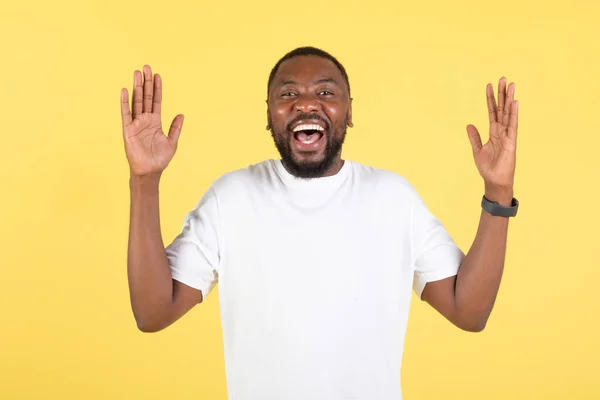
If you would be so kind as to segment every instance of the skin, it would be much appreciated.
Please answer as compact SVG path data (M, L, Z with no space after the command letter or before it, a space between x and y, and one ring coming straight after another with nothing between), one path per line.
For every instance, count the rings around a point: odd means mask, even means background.
M341 73L332 61L317 56L298 56L283 62L278 69L270 88L267 101L268 107L267 116L268 122L267 129L271 131L276 145L282 154L283 164L290 173L299 175L298 165L313 166L319 172L318 176L328 176L336 174L344 164L341 158L341 146L346 133L346 127L352 127L352 100L349 95L349 89ZM310 117L327 123L329 127L325 134L325 143L329 145L333 143L338 144L340 151L336 152L331 163L320 168L326 161L326 146L322 146L316 151L300 151L295 144L295 139L288 126L296 121L308 120ZM286 160L284 147L290 150L290 160Z
M162 80L158 74L153 77L150 67L144 66L144 80L140 71L134 71L133 107L129 107L129 97L127 89L121 90L121 109L125 150L130 169L130 223L128 253L128 277L131 305L138 328L144 332L155 332L161 330L175 322L196 304L202 301L201 292L172 279L161 233L159 213L159 184L161 175L175 154L184 116L178 114L173 121L167 135L163 133L161 120Z
M201 292L172 279L161 233L159 213L159 184L162 173L174 156L183 122L183 115L178 115L173 119L168 134L163 133L161 120L162 80L158 74L153 75L149 66L144 66L143 73L135 70L132 104L130 108L127 88L121 90L121 109L125 150L130 169L130 195L131 201L128 255L128 276L132 309L139 329L145 332L156 332L172 324L203 300ZM315 56L299 56L282 63L269 90L267 118L270 131L277 146L288 146L290 158L284 165L290 172L294 171L294 164L314 166L322 164L326 158L326 145L312 152L295 148L293 136L288 124L309 115L327 123L328 127L323 144L343 140L347 127L352 127L352 100L347 86L339 70L331 61ZM427 284L421 298L459 328L474 332L483 330L493 308L502 276L507 240L508 218L492 216L482 210L478 229L473 243L460 267L457 276ZM489 140L483 145L479 131L472 125L466 127L476 166L483 179L485 197L504 205L510 205L513 193L516 153L518 102L514 101L515 84L507 85L504 77L499 84L497 105L491 84L486 87L489 116ZM339 171L344 162L339 150L319 176L331 176Z
M493 308L499 288L504 266L509 218L493 216L482 210L478 229L473 243L459 269L458 276L427 284L421 298L430 304L456 326L468 331L478 332L484 329ZM488 200L507 206L511 205L514 191L518 121L518 102L514 100L515 84L507 85L507 81L504 77L499 80L498 91L498 104L495 99L492 85L488 84L486 88L487 103L489 116L489 140L483 145L478 129L472 125L467 125L467 133L472 147L475 164L484 182L485 195Z

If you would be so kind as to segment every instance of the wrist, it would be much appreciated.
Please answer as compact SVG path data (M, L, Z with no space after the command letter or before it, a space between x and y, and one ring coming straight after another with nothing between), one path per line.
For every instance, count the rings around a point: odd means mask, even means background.
M154 174L140 175L130 174L129 185L131 190L140 190L144 191L144 190L157 188L159 184L160 180L161 174Z
M486 185L484 194L487 200L497 203L503 206L511 206L514 195L513 187L499 187L490 185Z

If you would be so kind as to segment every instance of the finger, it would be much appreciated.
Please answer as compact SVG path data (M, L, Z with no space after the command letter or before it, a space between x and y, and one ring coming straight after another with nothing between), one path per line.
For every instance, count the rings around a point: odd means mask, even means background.
M133 111L132 116L134 119L139 116L142 112L142 99L143 95L142 80L142 76L140 71L136 70L134 73L134 79L133 98L132 103L133 101Z
M122 88L124 89L121 89L121 108L122 124L123 128L124 128L130 124L131 124L132 120L132 116L130 111L129 100L129 96L128 92L126 88Z
M490 122L494 122L496 121L497 113L497 108L494 94L492 85L488 84L486 88L487 104L489 116L489 120Z
M144 113L148 112L152 112L153 92L153 86L152 73L151 68L146 64L143 69L144 73L143 97L143 111Z
M482 142L481 137L476 127L472 125L468 125L467 127L467 131L470 142L474 153L478 152L482 147Z
M500 140L503 132L501 124L496 122L497 123L494 123L490 124L490 133L489 131L490 140L497 139L495 140Z
M159 74L155 74L154 79L154 88L153 99L152 112L155 113L160 114L161 112L162 94L162 82L161 78Z
M517 136L518 126L518 101L513 101L510 108L510 117L509 124L507 132L507 135L510 139L515 140Z
M502 77L499 82L498 91L498 96L497 121L500 122L503 120L503 116L506 94L506 78Z
M511 109L511 105L514 100L515 85L516 84L512 83L508 86L508 91L505 102L504 108L504 112L502 121L502 125L506 127L508 127Z
M184 116L180 114L175 117L170 127L168 135L168 139L170 140L174 147L177 147L178 140L180 135L184 119Z

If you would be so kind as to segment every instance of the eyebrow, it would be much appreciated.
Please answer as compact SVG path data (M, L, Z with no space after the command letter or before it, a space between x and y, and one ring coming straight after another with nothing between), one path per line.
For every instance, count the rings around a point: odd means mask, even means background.
M337 85L338 85L337 81L335 79L331 78L323 78L316 81L317 84L324 83L331 83Z
M333 84L338 85L337 81L335 79L331 78L323 78L313 82L316 84L327 83L331 83ZM281 81L279 85L279 86L292 85L299 84L295 81L291 80L287 80L285 81Z

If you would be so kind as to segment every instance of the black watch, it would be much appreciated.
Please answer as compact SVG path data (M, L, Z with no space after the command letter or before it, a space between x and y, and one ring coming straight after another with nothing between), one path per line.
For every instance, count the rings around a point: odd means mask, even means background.
M481 205L483 209L489 213L493 216L509 217L513 217L517 215L519 203L517 199L513 197L511 206L503 206L496 202L489 201L485 196L483 196Z

